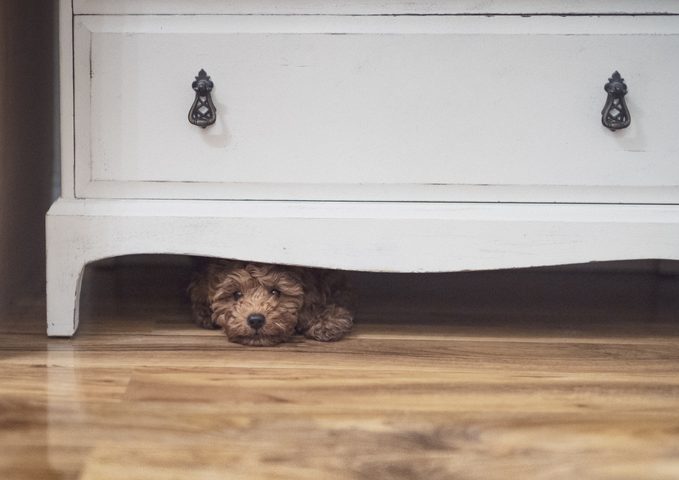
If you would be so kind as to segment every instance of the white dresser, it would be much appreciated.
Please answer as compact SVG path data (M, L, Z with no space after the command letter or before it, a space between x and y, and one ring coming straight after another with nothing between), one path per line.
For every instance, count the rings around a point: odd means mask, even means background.
M47 254L48 334L68 337L77 330L79 289L85 264L102 258L137 253L190 254L355 270L417 272L499 268L641 258L679 259L679 1L438 0L422 2L374 0L61 0L61 38L62 195L47 215Z

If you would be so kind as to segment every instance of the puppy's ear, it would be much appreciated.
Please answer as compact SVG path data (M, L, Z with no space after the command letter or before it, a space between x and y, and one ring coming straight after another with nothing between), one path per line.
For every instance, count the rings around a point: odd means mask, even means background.
M226 301L238 288L238 279L232 273L237 269L238 265L232 262L228 263L224 262L216 262L209 265L207 271L207 276L209 279L209 297L211 302L222 301Z
M303 298L304 294L304 290L302 278L294 270L283 270L285 271L276 272L275 281L276 288L286 295L296 297Z

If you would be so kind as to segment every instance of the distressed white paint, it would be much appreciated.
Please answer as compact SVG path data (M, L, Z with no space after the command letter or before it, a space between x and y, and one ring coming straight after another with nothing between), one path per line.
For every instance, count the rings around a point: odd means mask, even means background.
M77 102L77 196L86 197L360 200L515 201L573 201L568 187L592 187L594 201L621 201L598 187L627 189L625 201L679 202L679 137L673 134L679 109L679 96L669 95L679 77L679 18L412 17L191 17L165 16L121 17L99 16L76 19L77 90L91 92ZM600 113L605 97L602 86L617 67L630 85L629 104L634 116L631 128L614 133L600 125ZM189 83L203 66L217 83L213 95L219 112L217 124L205 130L189 125L185 116L194 96ZM504 187L505 196L498 198L490 187ZM634 187L647 189L635 199ZM654 197L648 187L660 187Z
M423 1L401 0L343 0L339 1L317 0L286 0L282 1L262 0L115 0L74 0L75 11L79 14L254 14L319 14L332 15L343 14L364 15L387 14L509 14L608 13L679 13L679 4L674 0L568 0L431 0Z
M679 49L677 17L361 17L331 14L414 13L478 13L501 9L506 13L570 11L657 11L674 6L666 2L552 2L440 1L413 3L353 0L340 3L314 0L154 1L75 0L78 13L321 13L313 16L75 16L75 57L71 57L71 0L61 0L62 197L47 215L47 254L48 334L68 337L77 329L79 292L84 266L101 258L140 253L190 254L368 271L425 272L520 267L631 259L679 259L679 213L676 123L679 99L671 94L679 63L671 54ZM603 82L616 67L630 83L631 129L613 134L599 126ZM217 125L204 131L188 125L185 115L192 100L190 81L201 66L213 76L220 117ZM498 128L486 129L482 116L496 122L492 103L502 106ZM391 202L303 202L299 199L387 200ZM226 201L221 199L287 199L291 201ZM550 108L563 126L551 124Z

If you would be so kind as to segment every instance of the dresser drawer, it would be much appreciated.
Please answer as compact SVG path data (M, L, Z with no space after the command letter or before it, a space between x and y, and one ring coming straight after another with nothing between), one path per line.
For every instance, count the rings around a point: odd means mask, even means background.
M74 25L76 196L84 198L146 198L581 202L679 203L679 97L674 90L679 73L679 18L669 16L621 17L481 16L388 16L76 15ZM612 132L601 125L601 110L606 98L603 86L615 69L620 71L630 89L627 98L633 121L628 129ZM217 109L216 124L204 129L189 124L187 114L195 96L190 84L202 67L214 82L212 97Z

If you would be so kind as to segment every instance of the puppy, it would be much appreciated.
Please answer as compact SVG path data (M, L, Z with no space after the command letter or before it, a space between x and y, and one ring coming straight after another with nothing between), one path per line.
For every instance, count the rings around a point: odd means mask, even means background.
M222 328L230 341L246 345L269 346L284 342L297 332L317 341L337 341L352 329L354 313L352 295L343 276L339 273L327 270L287 267L269 264L219 260L204 265L195 276L188 289L195 322L203 328Z

